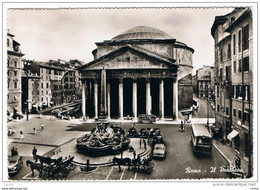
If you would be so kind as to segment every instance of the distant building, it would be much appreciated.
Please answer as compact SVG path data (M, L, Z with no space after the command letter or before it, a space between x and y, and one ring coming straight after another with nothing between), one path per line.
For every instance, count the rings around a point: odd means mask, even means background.
M194 82L196 82L196 89L195 93L197 96L198 97L202 97L206 98L207 97L212 98L214 93L214 86L212 86L212 78L214 78L214 74L213 72L214 67L205 65L201 68L196 71L196 75L194 77Z
M21 51L20 49L20 45L18 42L14 40L14 35L8 32L7 35L7 75L8 79L7 84L7 110L8 114L12 115L16 113L17 112L21 112L22 110L22 62L21 60L24 55Z
M253 71L253 54L252 13L250 8L235 8L231 13L221 16L217 16L211 29L211 34L215 41L215 63L216 89L217 99L216 103L217 107L216 114L216 124L219 123L225 128L224 131L223 138L227 140L243 157L249 157L250 153L252 130L251 131L252 126L253 112L252 108L253 100L253 79L252 75Z
M37 109L37 104L39 101L39 96L40 92L39 88L40 84L40 63L35 63L37 62L27 60L23 60L23 65L22 84L22 112L25 113L28 111L29 113L33 112L34 114Z

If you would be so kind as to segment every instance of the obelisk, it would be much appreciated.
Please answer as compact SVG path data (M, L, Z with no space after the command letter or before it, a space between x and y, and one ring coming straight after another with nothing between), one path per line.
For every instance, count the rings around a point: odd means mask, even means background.
M99 119L105 119L107 118L106 103L106 71L104 67L103 66L101 73L101 87L100 91L101 89L100 95L101 93L100 98L100 112Z

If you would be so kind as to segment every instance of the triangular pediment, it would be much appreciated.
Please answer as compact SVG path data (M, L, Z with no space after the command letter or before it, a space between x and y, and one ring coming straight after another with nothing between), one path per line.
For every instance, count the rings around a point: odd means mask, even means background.
M126 47L120 48L91 62L82 67L81 70L99 70L103 68L103 67L107 69L107 70L112 69L160 69L173 68L178 67L171 61L167 60L162 57L160 57L151 53L142 51L142 50L127 46Z

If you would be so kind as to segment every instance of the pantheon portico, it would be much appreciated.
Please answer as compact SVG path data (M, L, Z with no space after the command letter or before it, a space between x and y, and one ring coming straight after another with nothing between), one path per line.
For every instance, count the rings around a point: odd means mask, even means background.
M140 26L129 30L115 37L110 40L96 43L97 47L93 52L94 60L84 65L80 68L82 84L82 114L91 118L101 118L105 119L116 118L121 119L127 116L137 118L139 114L154 114L161 119L168 118L177 119L179 107L188 107L192 105L192 85L191 78L193 49L182 43L178 42L172 37L162 31L150 27ZM188 63L178 64L185 59L190 61ZM178 100L185 101L180 104ZM181 68L184 71L180 72Z

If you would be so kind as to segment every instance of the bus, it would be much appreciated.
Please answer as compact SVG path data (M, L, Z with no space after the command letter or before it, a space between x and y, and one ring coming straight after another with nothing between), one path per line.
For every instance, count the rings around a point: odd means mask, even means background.
M211 156L212 152L212 138L211 134L210 134L205 126L206 125L198 124L194 124L192 125L191 136L191 141L192 147L194 154L200 153L205 154L207 154Z

